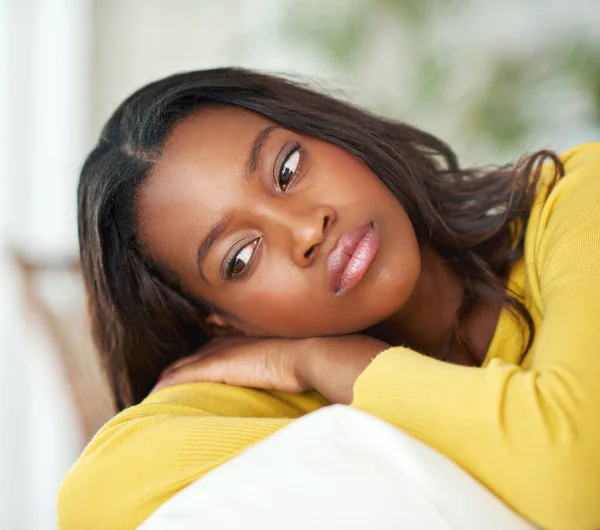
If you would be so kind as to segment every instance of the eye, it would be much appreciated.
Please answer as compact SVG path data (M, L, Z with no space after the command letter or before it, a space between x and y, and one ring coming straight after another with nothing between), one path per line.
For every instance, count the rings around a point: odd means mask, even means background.
M290 146L288 151L283 158L283 161L278 172L277 182L281 191L285 191L293 179L297 172L301 161L300 145L296 142Z
M245 272L254 255L255 251L260 239L256 239L242 248L228 259L225 270L225 279L230 280L239 277Z

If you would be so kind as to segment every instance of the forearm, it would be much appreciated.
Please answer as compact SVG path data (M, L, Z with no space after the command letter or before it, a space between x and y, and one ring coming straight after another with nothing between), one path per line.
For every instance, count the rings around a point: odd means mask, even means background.
M485 368L473 368L443 363L404 348L393 348L379 355L361 375L355 385L352 406L386 420L449 457L470 473L519 513L545 528L594 528L600 518L598 504L600 468L597 453L600 437L597 419L597 392L581 378L575 379L568 369L549 367L542 370L530 371L496 360Z

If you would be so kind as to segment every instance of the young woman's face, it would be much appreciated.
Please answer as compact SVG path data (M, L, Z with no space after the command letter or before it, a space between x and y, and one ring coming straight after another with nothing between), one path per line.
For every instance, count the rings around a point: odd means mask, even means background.
M415 233L403 207L385 185L360 160L338 147L285 129L257 114L230 106L204 110L176 125L152 174L140 194L140 236L150 253L177 275L183 288L217 308L215 322L228 324L250 335L300 337L343 334L362 331L392 316L408 301L420 274L420 255Z

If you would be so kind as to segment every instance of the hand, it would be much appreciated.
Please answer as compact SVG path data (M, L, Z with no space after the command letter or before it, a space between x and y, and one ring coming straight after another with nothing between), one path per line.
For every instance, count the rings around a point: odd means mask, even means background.
M248 336L220 337L213 339L196 353L178 360L163 372L152 392L168 386L190 382L213 382L239 386L278 390L293 393L299 393L310 389L308 383L303 380L299 367L299 360L302 348L302 340L246 337Z
M164 371L153 391L169 386L190 382L212 382L297 393L314 388L332 403L348 403L352 402L354 382L374 357L390 345L364 335L347 335L338 337L321 337L302 339L258 338L239 336L214 339L195 354L179 360Z

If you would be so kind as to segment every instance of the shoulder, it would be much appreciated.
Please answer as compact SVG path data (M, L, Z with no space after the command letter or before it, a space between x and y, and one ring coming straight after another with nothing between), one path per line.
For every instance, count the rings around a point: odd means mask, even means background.
M560 156L564 169L564 175L556 184L547 198L544 205L545 214L544 218L555 223L570 217L573 223L583 222L600 214L600 142L584 144L568 151Z
M564 176L556 183L547 197L543 198L543 211L541 217L541 221L550 228L561 221L571 219L571 223L584 222L589 218L600 214L600 142L583 144L562 154L560 158L564 168ZM550 174L552 170L547 167L546 174Z
M560 158L565 168L566 172L573 171L590 165L600 164L600 142L589 142L577 146L561 154Z
M581 145L562 154L560 158L564 168L564 176L554 185L548 194L546 186L552 179L555 169L551 163L544 170L537 200L530 215L526 244L538 262L544 262L555 247L568 245L574 234L587 231L600 221L600 142Z
M554 184L549 193L547 186L554 176L555 166L550 163L544 167L535 203L530 213L525 236L525 261L528 290L537 307L544 313L553 294L569 285L570 296L583 297L584 290L597 285L600 271L600 143L587 143L570 150L560 156L564 169L564 176Z

